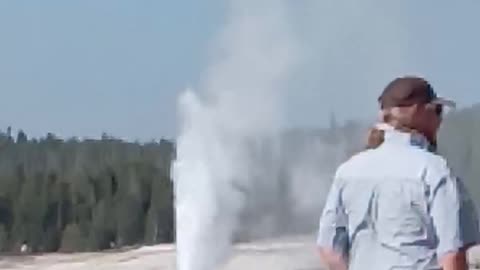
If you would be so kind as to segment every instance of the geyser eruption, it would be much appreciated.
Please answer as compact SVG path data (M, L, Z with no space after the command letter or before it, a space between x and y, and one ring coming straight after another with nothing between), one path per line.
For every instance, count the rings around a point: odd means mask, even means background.
M232 242L288 233L314 233L323 202L336 166L357 148L363 139L364 130L354 124L311 133L285 132L284 120L301 111L295 106L284 107L285 99L305 105L336 107L343 113L351 115L375 106L374 100L384 83L410 69L407 43L409 35L401 12L392 14L392 10L402 10L404 3L380 3L372 0L356 3L334 1L230 0L226 26L214 42L212 60L196 92L188 89L180 98L179 107L181 118L180 135L177 141L177 160L174 165L177 228L177 258L179 270L216 270L228 256ZM329 114L319 108L309 116L316 121L323 114ZM297 20L290 20L291 13L296 13Z
M282 88L296 60L297 52L296 46L287 17L284 0L257 1L253 0L230 0L229 21L217 40L213 52L213 60L200 87L199 95L188 89L180 98L181 131L177 141L177 159L174 165L175 197L176 195L177 266L178 270L212 270L217 268L228 256L241 211L245 206L247 198L245 193L253 187L250 175L255 173L252 168L251 149L256 147L263 139L275 137L282 126Z

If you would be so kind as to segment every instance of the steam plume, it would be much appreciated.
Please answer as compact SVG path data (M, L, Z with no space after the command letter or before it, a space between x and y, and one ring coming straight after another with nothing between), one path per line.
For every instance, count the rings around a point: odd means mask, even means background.
M373 101L378 89L391 77L407 70L409 62L405 49L408 37L397 17L397 6L368 0L364 3L330 1L294 1L304 8L295 11L287 0L230 0L228 22L216 40L212 53L212 61L206 72L198 91L188 90L181 96L179 104L181 119L180 135L177 141L177 160L174 166L177 224L177 258L179 270L216 270L229 255L231 245L238 232L246 229L245 216L253 215L256 237L274 235L277 231L288 232L316 230L311 220L317 220L334 169L352 150L355 129L350 128L343 137L337 134L291 137L285 141L284 122L295 110L294 106L284 106L288 100L298 98L299 92L312 94L307 99L315 98L315 104L329 107L340 102L341 108L355 107L359 101L366 105L364 97ZM293 23L288 12L299 12L300 22ZM308 36L304 36L294 28L306 30ZM321 136L334 139L326 142Z
M218 43L214 50L214 60L208 70L201 89L202 97L190 90L186 91L180 99L181 123L181 134L178 140L178 159L174 166L175 190L176 197L178 270L212 270L222 263L228 254L241 211L246 202L245 191L253 186L248 177L250 161L248 147L251 141L269 137L278 133L282 123L282 83L290 72L297 53L295 41L290 33L284 1L273 0L269 1L240 0L230 2L229 21L218 39Z

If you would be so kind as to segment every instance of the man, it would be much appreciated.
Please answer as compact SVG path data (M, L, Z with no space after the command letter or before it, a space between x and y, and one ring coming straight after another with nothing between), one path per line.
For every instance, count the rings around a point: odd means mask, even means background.
M403 77L394 80L387 86L379 99L384 123L380 126L382 138L374 140L380 143L356 155L338 168L322 214L317 242L322 260L330 270L340 270L434 269L453 270L468 270L466 255L467 249L480 241L477 215L470 199L461 181L454 177L444 158L435 153L437 133L441 123L444 106L454 104L444 99L438 98L430 84L422 78L414 77Z

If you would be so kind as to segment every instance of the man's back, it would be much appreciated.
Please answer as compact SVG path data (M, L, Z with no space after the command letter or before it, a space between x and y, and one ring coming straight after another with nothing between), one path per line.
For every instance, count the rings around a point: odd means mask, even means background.
M438 269L437 257L459 249L468 241L476 242L478 238L478 227L475 212L470 201L463 201L463 198L468 198L457 179L452 176L445 160L441 157L426 150L428 145L422 137L413 137L409 134L390 130L386 135L385 142L378 148L363 152L353 157L338 169L320 225L319 245L337 245L335 232L331 231L332 227L345 227L348 233L349 245L350 269Z

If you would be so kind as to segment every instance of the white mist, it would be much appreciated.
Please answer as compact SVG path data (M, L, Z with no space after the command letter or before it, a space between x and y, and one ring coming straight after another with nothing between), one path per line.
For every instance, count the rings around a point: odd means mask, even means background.
M415 63L408 49L409 37L403 3L381 3L371 0L364 2L326 0L322 1L310 0L295 1L279 0L230 0L226 26L214 42L211 62L197 91L188 90L180 97L179 108L181 118L180 135L177 141L177 160L174 165L177 229L177 256L178 270L217 270L230 253L234 234L248 225L239 222L245 208L258 211L252 216L261 218L254 226L257 231L252 237L275 235L275 226L286 224L294 220L301 231L315 230L316 225L310 220L318 218L334 169L352 150L352 140L362 141L361 137L350 129L337 136L327 146L321 136L301 136L297 145L292 146L289 138L285 144L283 130L285 120L303 124L323 122L331 109L343 117L350 115L365 117L364 110L375 116L375 99L382 86L394 76L414 71ZM271 202L280 202L278 208L272 210ZM296 13L296 20L291 20L289 12ZM293 216L282 217L282 212Z
M294 63L298 52L289 25L284 1L274 0L258 2L254 0L230 0L229 21L216 42L213 52L213 60L206 73L200 91L187 90L180 99L181 131L177 143L177 160L174 165L174 173L176 204L176 218L177 270L213 270L223 263L231 249L233 233L237 228L240 211L245 207L246 199L244 191L253 188L248 175L251 170L251 161L249 149L254 141L272 137L279 132L282 125L282 89Z

